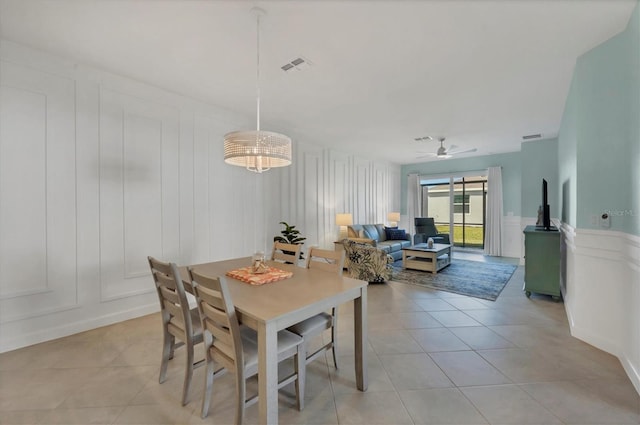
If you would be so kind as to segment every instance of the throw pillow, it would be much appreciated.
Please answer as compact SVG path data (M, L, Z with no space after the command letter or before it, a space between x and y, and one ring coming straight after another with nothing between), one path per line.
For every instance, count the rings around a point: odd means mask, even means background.
M385 231L386 239L391 239L390 234L390 230L397 230L398 228L397 226L393 227L386 227L386 225L384 229Z
M406 240L406 231L403 229L389 229L388 232L388 239L391 240Z

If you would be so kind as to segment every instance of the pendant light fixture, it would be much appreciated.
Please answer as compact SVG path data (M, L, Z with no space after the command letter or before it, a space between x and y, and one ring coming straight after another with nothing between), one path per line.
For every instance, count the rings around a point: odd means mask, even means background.
M257 104L257 127L255 131L251 130L230 132L224 136L224 161L228 164L245 167L246 169L257 173L261 173L275 167L281 167L290 165L292 161L291 139L287 136L273 132L260 130L260 20L266 13L263 9L255 7L250 10L256 15L257 23L257 69L256 76Z

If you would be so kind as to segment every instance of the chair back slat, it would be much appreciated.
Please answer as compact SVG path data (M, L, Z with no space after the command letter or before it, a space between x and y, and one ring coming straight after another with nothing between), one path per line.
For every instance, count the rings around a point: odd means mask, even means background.
M336 251L322 249L315 247L311 247L308 253L306 263L306 267L342 274L343 271L345 254L344 250Z
M201 300L225 316L226 320L226 314L224 308L224 303L222 299L222 293L218 290L205 287L200 287L200 294Z
M300 254L302 246L298 244L291 244L279 242L274 242L272 252L272 260L275 261L285 262L289 263L296 264Z
M210 332L216 341L217 346L219 342L227 345L231 347L233 343L233 339L230 332L228 328L222 327L214 323L209 320L205 321L205 329Z
M166 327L169 332L188 344L193 336L193 325L191 321L191 316L189 304L186 295L183 282L177 267L174 263L168 263L162 262L152 257L148 257L149 262L159 299L164 326Z
M168 287L166 286L160 286L159 289L162 293L163 298L166 303L172 303L170 304L180 305L180 298L176 290Z
M227 367L231 368L235 365L244 365L244 356L240 333L240 328L237 316L226 281L224 277L211 277L200 274L194 270L189 269L191 279L205 335L205 347L208 353Z
M165 308L169 313L172 317L170 322L174 324L179 323L180 327L184 329L185 320L182 314L182 308L180 305L165 301Z

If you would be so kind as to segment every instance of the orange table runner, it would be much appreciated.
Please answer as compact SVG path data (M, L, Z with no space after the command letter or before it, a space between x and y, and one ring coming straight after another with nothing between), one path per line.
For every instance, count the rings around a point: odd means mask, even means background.
M254 274L251 266L250 266L226 272L226 275L235 279L254 285L260 285L286 279L292 276L292 272L283 270L268 266L266 273Z

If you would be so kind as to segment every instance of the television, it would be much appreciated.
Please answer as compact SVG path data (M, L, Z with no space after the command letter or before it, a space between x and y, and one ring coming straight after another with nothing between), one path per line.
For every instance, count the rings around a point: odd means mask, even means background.
M551 226L550 213L550 208L548 202L548 184L546 180L542 178L542 199L541 210L542 214L541 221L537 227L543 230L547 231L552 230L556 230Z

